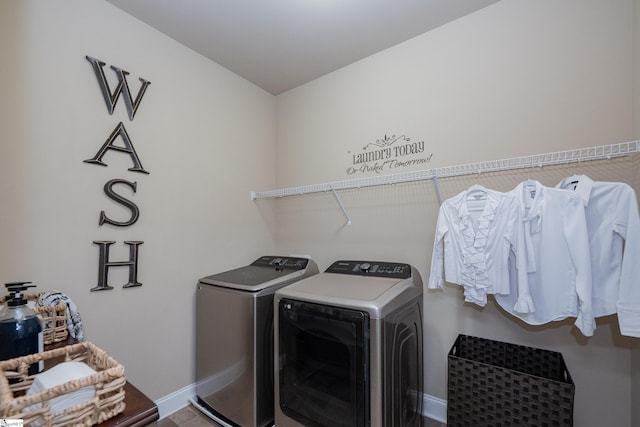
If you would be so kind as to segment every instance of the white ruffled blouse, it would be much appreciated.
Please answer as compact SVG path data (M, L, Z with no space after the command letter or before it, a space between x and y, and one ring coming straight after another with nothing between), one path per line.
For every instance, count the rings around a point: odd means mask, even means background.
M509 269L510 262L520 278L518 282L519 287L513 309L525 313L534 311L534 306L528 291L524 253L523 239L520 227L520 211L517 199L511 195L487 189L477 185L445 201L440 208L437 222L428 288L442 288L444 280L463 286L465 301L483 306L487 303L487 294L507 294L511 292Z

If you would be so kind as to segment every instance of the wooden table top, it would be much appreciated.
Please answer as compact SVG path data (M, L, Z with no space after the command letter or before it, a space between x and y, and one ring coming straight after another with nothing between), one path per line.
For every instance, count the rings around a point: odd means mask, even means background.
M124 411L116 416L107 420L98 426L136 427L145 426L159 419L159 412L156 404L128 381L124 387L125 393L125 402L126 406Z

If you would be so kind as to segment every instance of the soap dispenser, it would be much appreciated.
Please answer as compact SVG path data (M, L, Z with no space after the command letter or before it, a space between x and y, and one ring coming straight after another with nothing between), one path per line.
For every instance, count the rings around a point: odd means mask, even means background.
M43 344L42 323L33 310L27 306L27 300L23 293L29 288L36 287L28 282L13 282L5 284L9 294L6 298L5 306L0 311L0 360L5 360L43 351ZM28 374L33 375L41 371L43 362L33 364L29 367Z

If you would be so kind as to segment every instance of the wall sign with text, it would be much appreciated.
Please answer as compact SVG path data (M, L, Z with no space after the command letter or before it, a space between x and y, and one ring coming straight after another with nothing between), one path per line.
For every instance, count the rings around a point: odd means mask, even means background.
M350 159L350 166L347 167L346 171L348 175L352 175L363 174L372 172L378 174L385 172L399 172L404 168L420 165L425 165L431 162L433 153L427 155L425 149L425 141L416 142L404 135L397 136L393 135L389 136L385 135L384 137L376 140L365 145L362 150L355 153L349 151Z
M134 100L126 78L130 73L118 67L110 66L115 73L119 83L112 92L104 72L105 62L89 56L85 57L91 64L98 82L99 88L105 102L109 115L112 115L121 96L126 107L129 120L132 122L150 82L140 77L141 86ZM138 267L138 256L139 246L145 242L134 240L123 241L129 248L129 259L124 261L110 261L109 249L116 241L93 241L99 248L98 283L91 291L109 290L114 288L108 285L108 272L111 267L127 267L129 271L128 283L124 284L123 288L139 287L143 285L137 279ZM119 122L93 157L83 162L101 166L109 166L104 159L113 153L126 155L130 157L132 164L128 171L147 175L149 173L143 166L123 122ZM140 213L139 209L135 203L118 193L116 189L126 185L136 194L138 184L122 178L117 178L108 181L103 188L106 195L115 202L120 204L130 211L130 217L123 221L112 219L103 209L100 213L98 225L102 227L105 223L120 227L128 227L132 225L139 219ZM115 143L119 140L120 144Z

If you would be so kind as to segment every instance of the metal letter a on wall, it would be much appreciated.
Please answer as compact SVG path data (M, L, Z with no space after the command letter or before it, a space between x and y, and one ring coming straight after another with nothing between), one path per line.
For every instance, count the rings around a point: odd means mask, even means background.
M130 171L139 172L149 174L143 167L123 123L121 121L108 138L100 149L92 159L83 160L87 163L97 164L103 166L109 166L101 160L108 150L113 150L128 153L133 161L134 167L127 169ZM113 144L118 136L120 136L124 144L124 148Z

